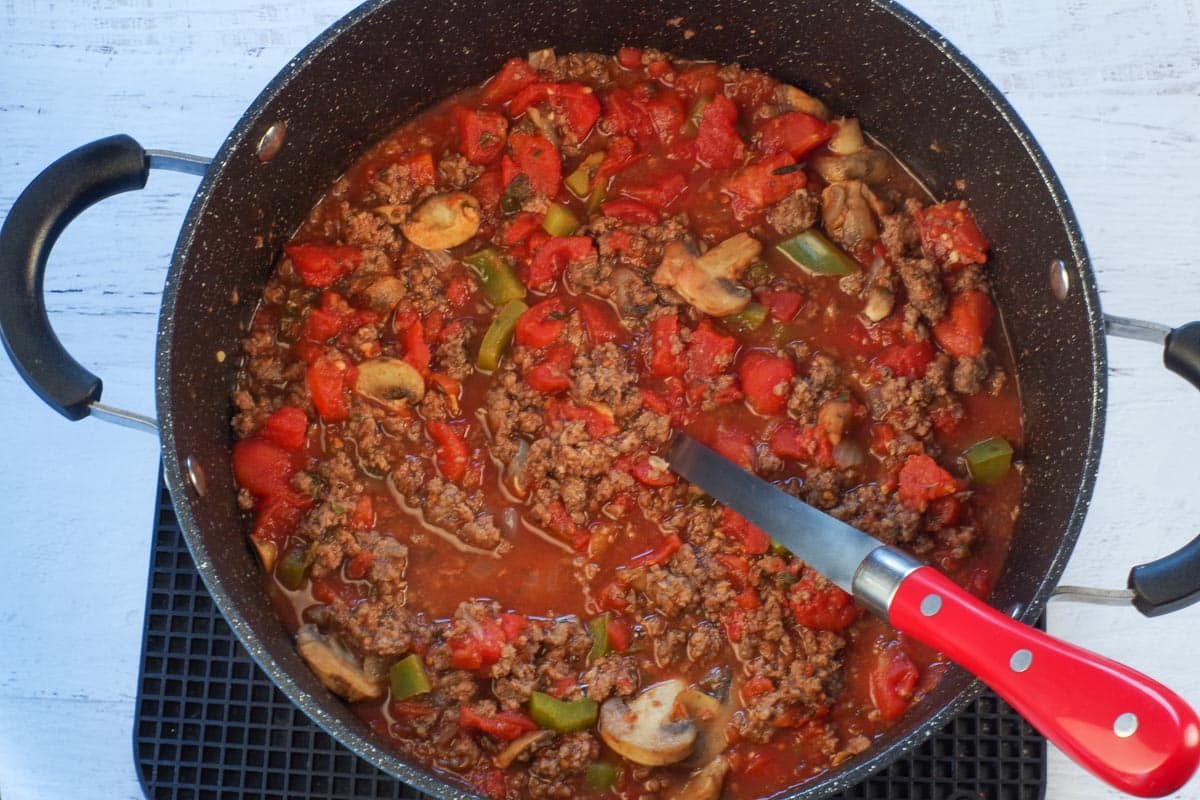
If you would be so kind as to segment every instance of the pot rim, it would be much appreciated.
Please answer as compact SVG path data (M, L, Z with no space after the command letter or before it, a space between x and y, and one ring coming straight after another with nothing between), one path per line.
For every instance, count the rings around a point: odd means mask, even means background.
M326 733L374 766L422 792L444 800L466 800L477 795L436 777L433 771L413 766L325 711L270 654L211 568L211 559L191 510L187 469L177 450L174 428L175 418L169 378L171 347L175 332L174 317L182 270L214 186L223 178L232 156L254 134L268 106L295 76L355 27L395 0L368 0L333 23L286 64L243 113L215 155L189 207L171 259L161 304L156 357L156 395L164 474L185 541L209 592L241 644L281 691ZM1099 293L1079 224L1059 179L1034 136L996 86L966 56L927 23L893 0L869 0L869 5L897 19L919 39L931 45L977 89L1025 150L1051 197L1069 242L1074 272L1086 313L1093 387L1081 484L1051 565L1017 618L1031 626L1038 620L1069 559L1083 525L1095 485L1102 444L1107 392L1107 357ZM901 740L884 747L872 747L825 776L777 793L771 797L790 800L823 797L859 783L924 742L979 696L985 685L973 678L949 701ZM955 665L941 681L968 680L966 673Z

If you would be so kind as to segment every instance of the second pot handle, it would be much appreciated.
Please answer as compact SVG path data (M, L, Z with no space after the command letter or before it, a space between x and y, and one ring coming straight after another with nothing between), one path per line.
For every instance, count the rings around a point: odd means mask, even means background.
M57 338L47 316L44 298L44 274L51 250L65 227L87 208L117 193L143 189L152 166L203 175L209 160L165 151L147 151L128 135L115 135L86 144L64 155L36 176L15 201L0 229L0 298L0 339L22 378L45 403L73 421L94 414L125 425L154 430L153 419L99 404L103 382L71 356Z
M1157 560L1133 567L1128 578L1129 600L1144 615L1153 617L1186 607L1200 600L1200 535L1178 550ZM1105 315L1106 327L1110 335L1164 344L1163 362L1166 367L1200 390L1200 322L1191 322L1174 329L1159 324Z
M44 273L51 249L66 226L86 208L114 194L144 188L149 172L145 150L129 136L119 135L92 142L65 155L43 170L17 198L0 230L0 295L7 301L0 305L0 333L9 356L23 378L44 402L69 419L77 420L89 415L91 404L100 399L103 382L80 364L64 348L53 331L46 312L43 289Z

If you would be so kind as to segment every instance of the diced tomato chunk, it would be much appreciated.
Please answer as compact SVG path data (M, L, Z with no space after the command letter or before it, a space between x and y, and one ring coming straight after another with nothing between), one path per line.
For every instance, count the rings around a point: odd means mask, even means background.
M513 160L517 174L524 174L528 176L531 189L535 194L552 198L557 195L562 178L560 156L554 145L542 136L514 132L508 139L513 152ZM504 180L505 185L510 181Z
M369 494L363 494L358 497L350 519L352 526L358 529L363 530L367 529L374 525L376 517L373 500Z
M816 573L806 570L803 576L791 588L788 602L794 618L798 622L806 627L836 632L844 631L859 617L859 608L854 605L852 597L833 584L816 577Z
M342 360L323 355L310 364L306 372L306 381L316 409L323 421L336 422L346 419L349 415L349 394L346 383L352 382L355 370Z
M470 193L475 197L483 208L494 212L498 209L504 185L502 172L498 163L491 166L474 181L469 188Z
M358 247L310 243L285 245L284 252L291 261L296 272L307 286L318 288L327 287L356 268L362 259L362 252Z
M714 451L747 470L752 468L755 453L753 440L749 432L741 429L721 424L717 428L710 444Z
M702 320L688 342L686 352L687 373L692 377L714 377L724 372L732 363L738 344L736 338L719 333L707 318Z
M792 380L795 375L795 365L790 357L770 353L760 350L752 350L743 355L739 365L739 375L747 403L756 413L769 416L779 414L786 410Z
M682 545L682 541L677 534L671 533L666 537L655 547L651 550L640 554L632 558L628 563L629 567L660 565L666 563L674 553L678 551Z
M994 318L994 306L986 293L978 290L967 290L952 296L945 317L933 327L933 335L940 347L950 355L960 358L976 358L982 352L984 337Z
M289 535L300 521L306 509L311 506L311 499L299 495L289 489L283 489L278 493L259 499L256 510L254 524L251 537L258 542L269 542L282 546Z
M520 90L538 80L538 73L523 58L512 58L504 64L500 71L485 87L481 99L484 104L499 105L509 100Z
M587 296L576 297L576 308L580 315L587 335L591 343L595 345L617 341L622 337L624 331L614 309L606 302Z
M547 528L550 533L568 544L577 551L582 551L587 548L590 538L590 533L576 523L567 512L562 502L558 500L553 500L547 506L548 517Z
M588 434L596 439L611 435L619 431L610 413L606 414L597 408L590 406L579 406L568 400L553 398L546 403L546 421L548 425L564 424L573 421L583 421Z
M504 630L498 622L489 617L478 621L471 621L471 627L465 636L457 636L447 640L451 650L452 666L457 669L474 670L496 663L501 657L503 645L507 642Z
M512 740L529 731L537 730L538 726L526 713L515 710L499 711L490 716L485 717L476 713L468 706L462 706L460 713L459 726L465 730L479 731L505 741Z
M424 377L429 376L432 355L429 345L426 340L425 328L419 318L416 318L404 328L404 338L406 351L403 360L407 362Z
M305 340L318 343L325 342L342 333L348 321L348 317L344 314L332 309L319 307L311 310L304 321L301 333L301 337Z
M567 312L562 299L558 297L552 297L536 304L521 314L517 321L514 336L518 344L537 349L544 348L560 338L566 328Z
M785 323L792 321L798 313L804 302L804 295L798 291L778 289L774 290L765 290L758 293L757 298L759 302L766 306L771 317L780 322Z
M601 107L600 102L591 88L580 83L539 83L528 84L512 98L509 110L510 116L517 117L525 113L530 106L547 102L559 118L563 120L578 142L587 137L600 115Z
M304 447L307 437L308 419L303 410L294 406L284 405L274 412L265 420L261 433L264 438L290 451L297 451Z
M987 262L988 242L981 232L966 202L961 200L954 200L935 204L914 212L913 217L922 242L922 248L926 256L942 263L953 270L969 264L982 264Z
M471 164L487 165L493 162L502 154L505 145L508 129L508 121L502 114L484 110L469 109L461 106L454 110L459 133L459 150Z
M834 467L833 445L824 430L818 425L803 427L790 422L779 426L771 435L768 446L772 453L781 458L798 460L825 468Z
M275 443L264 438L253 437L239 441L234 445L232 458L234 474L238 484L259 499L281 494L288 490L289 483L296 470L292 453Z
M718 76L719 65L711 63L703 63L692 66L680 73L675 82L675 88L688 103L703 97L721 94L725 82Z
M871 360L874 366L888 369L893 376L914 379L923 378L934 355L933 345L928 340L912 343L900 343L888 346Z
M616 58L619 64L626 69L636 69L642 67L642 52L640 48L626 47L622 47L618 49Z
M703 164L714 169L728 169L741 161L745 150L745 145L735 127L738 116L737 107L727 98L718 93L703 109L696 139L696 158Z
M614 175L644 157L644 154L638 153L634 141L627 136L616 136L610 140L608 148L605 152L604 157L598 166L596 172L596 179L602 179Z
M570 236L566 237L551 237L537 248L529 266L529 287L542 292L560 278L568 265L585 259L594 254L595 250L593 241L588 236Z
M503 236L503 243L511 247L525 241L533 233L541 228L544 215L530 212L523 212L517 215Z
M630 471L634 478L644 485L652 487L665 487L676 483L676 476L664 465L659 465L651 461L651 457L644 456L633 463Z
M725 189L732 197L731 205L737 217L742 220L748 215L779 202L796 190L805 186L807 181L804 171L797 171L775 174L777 170L794 165L796 160L786 152L763 157L737 171L725 184Z
M928 455L909 455L899 473L898 499L905 505L917 511L924 512L930 501L956 493L960 488L957 480Z
M794 111L785 113L767 120L757 126L756 146L759 151L768 155L786 153L795 159L801 159L814 149L825 143L832 135L835 130L834 126L806 113Z
M569 374L574 355L571 345L561 344L549 348L543 358L524 373L525 380L534 390L544 394L557 394L565 391L571 387L572 380Z
M687 190L687 183L683 175L677 172L671 172L652 183L622 186L617 190L620 194L638 201L654 210L663 211L672 205Z
M628 621L619 616L610 616L606 627L610 646L613 651L620 653L629 649L633 636L633 631Z
M617 199L601 205L600 209L603 215L618 219L624 222L655 225L660 221L661 217L659 213L644 203L629 199Z
M721 529L723 533L739 542L744 552L750 555L761 555L768 551L771 541L768 534L731 509L727 507L722 512Z
M775 685L770 679L762 675L755 675L746 682L742 689L741 694L744 701L749 701L759 696L775 690Z
M528 625L528 620L525 616L518 614L505 612L500 615L499 623L506 640L510 642L515 641L525 629Z
M883 720L893 720L902 716L909 706L920 675L919 670L897 641L878 649L875 662L870 673L870 697Z
M436 446L437 460L439 468L446 479L458 483L465 475L469 458L469 447L464 437L450 425L444 422L431 420L426 423L427 429Z

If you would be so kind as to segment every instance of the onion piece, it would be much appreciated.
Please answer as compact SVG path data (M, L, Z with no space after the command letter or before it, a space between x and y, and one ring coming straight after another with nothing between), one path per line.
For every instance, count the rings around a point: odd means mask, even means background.
M511 765L520 754L529 747L554 736L554 732L549 730L535 730L524 734L511 742L499 753L493 759L497 767L504 769Z

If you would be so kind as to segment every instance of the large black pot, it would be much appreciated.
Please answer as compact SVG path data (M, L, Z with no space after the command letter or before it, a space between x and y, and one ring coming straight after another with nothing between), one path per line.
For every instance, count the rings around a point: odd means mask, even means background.
M253 657L292 700L333 736L372 763L424 791L447 799L470 796L386 750L343 702L325 690L301 660L263 593L259 568L247 547L230 468L230 393L238 345L282 245L321 194L367 145L443 96L484 80L508 57L541 47L608 52L623 44L657 47L685 56L757 67L818 94L836 111L857 116L939 195L958 195L960 178L980 224L994 242L995 292L1017 361L1026 436L1027 484L1009 561L990 602L1030 623L1039 617L1079 534L1093 488L1100 450L1106 390L1105 321L1078 225L1045 156L997 90L944 39L898 6L883 3L804 0L718 3L697 7L675 0L645 6L616 0L570 4L524 0L450 0L413 2L374 0L339 21L287 66L248 109L206 171L187 215L167 278L158 340L158 419L166 477L190 551L215 601ZM189 163L147 152L126 136L86 145L52 165L17 200L0 235L0 327L11 358L36 392L71 420L98 412L101 382L69 357L50 330L41 296L43 270L54 239L80 210L108 195L143 186L150 167L189 168ZM980 690L969 674L953 669L929 696L867 751L787 796L816 798L858 782L938 729ZM1140 608L1152 614L1191 602L1200 590L1200 539L1177 554L1135 571L1130 581ZM1168 365L1198 383L1197 331L1190 327L1142 331L1166 340Z

